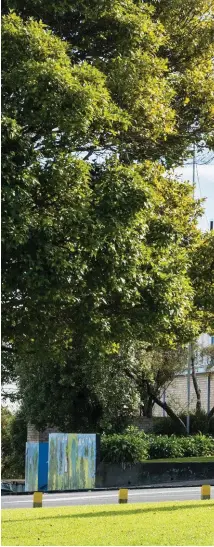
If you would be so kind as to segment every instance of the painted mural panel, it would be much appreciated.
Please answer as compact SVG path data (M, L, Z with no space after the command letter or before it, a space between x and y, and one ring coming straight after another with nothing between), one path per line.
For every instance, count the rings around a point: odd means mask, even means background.
M96 434L63 434L55 433L49 435L49 454L48 477L48 490L66 490L90 488L95 487L96 457Z
M48 475L48 442L40 442L39 445L39 459L38 480L38 490L41 491L46 491L47 489Z
M25 491L37 491L38 489L38 476L39 454L39 443L35 442L27 442L26 445L25 471Z

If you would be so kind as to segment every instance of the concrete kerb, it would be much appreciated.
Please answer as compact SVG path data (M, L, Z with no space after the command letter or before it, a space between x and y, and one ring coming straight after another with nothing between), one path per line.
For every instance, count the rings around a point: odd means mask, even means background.
M131 486L123 485L123 488L128 488L128 490L150 490L154 489L173 488L177 488L200 487L204 485L204 480L199 481L174 482L166 483L159 484ZM121 487L107 487L105 488L101 488L81 489L63 490L59 490L43 491L44 494L77 493L86 492L91 492L114 491L119 491ZM14 496L33 495L34 491L28 492L9 492L4 495L10 496ZM209 479L210 486L214 486L214 479L212 480Z

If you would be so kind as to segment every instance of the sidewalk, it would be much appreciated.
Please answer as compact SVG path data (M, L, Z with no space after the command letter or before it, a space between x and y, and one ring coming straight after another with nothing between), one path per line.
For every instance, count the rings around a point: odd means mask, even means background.
M209 484L210 486L214 486L214 478L212 479L202 479L198 480L180 481L173 481L166 483L161 483L149 485L135 486L129 486L126 488L131 489L151 489L166 488L187 487L195 487L199 486L199 487L205 484Z

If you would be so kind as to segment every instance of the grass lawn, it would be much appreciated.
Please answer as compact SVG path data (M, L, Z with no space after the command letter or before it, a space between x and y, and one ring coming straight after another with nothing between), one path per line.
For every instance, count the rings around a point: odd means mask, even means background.
M86 545L90 546L149 545L180 545L193 545L197 546L208 545L214 545L214 499L205 501L171 502L160 503L116 505L44 508L38 509L24 509L2 510L2 545L15 546L35 545L62 546L77 546Z
M141 463L147 464L152 463L164 463L162 462L169 463L176 463L195 462L199 463L204 462L214 462L214 456L205 456L201 457L195 457L171 458L153 459L149 460L145 460Z

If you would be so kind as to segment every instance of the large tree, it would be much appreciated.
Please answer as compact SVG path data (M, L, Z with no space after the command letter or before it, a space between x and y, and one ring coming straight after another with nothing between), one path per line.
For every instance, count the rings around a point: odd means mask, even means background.
M105 2L101 8L97 2L38 4L39 12L26 3L10 5L20 11L26 22L14 13L4 16L2 30L3 60L3 230L3 347L8 361L16 355L16 368L30 417L37 414L40 423L55 420L56 415L69 415L70 400L86 389L88 400L85 416L97 405L96 420L99 413L98 382L102 382L101 370L106 358L126 343L140 340L159 345L175 345L197 334L199 326L193 315L194 292L189 274L192 253L201 238L196 224L200 206L193 199L190 185L173 179L161 165L178 161L196 135L192 129L197 125L197 137L210 136L208 117L211 107L211 76L208 70L202 110L196 87L197 104L190 107L188 97L183 93L182 78L169 69L164 51L168 39L166 31L150 7L129 1L123 2ZM185 139L178 126L177 102L185 106L184 119L188 120ZM41 378L43 383L37 403L32 396ZM30 14L52 26L52 32L40 23L28 18ZM53 393L57 403L52 405ZM203 69L200 77L205 81Z

